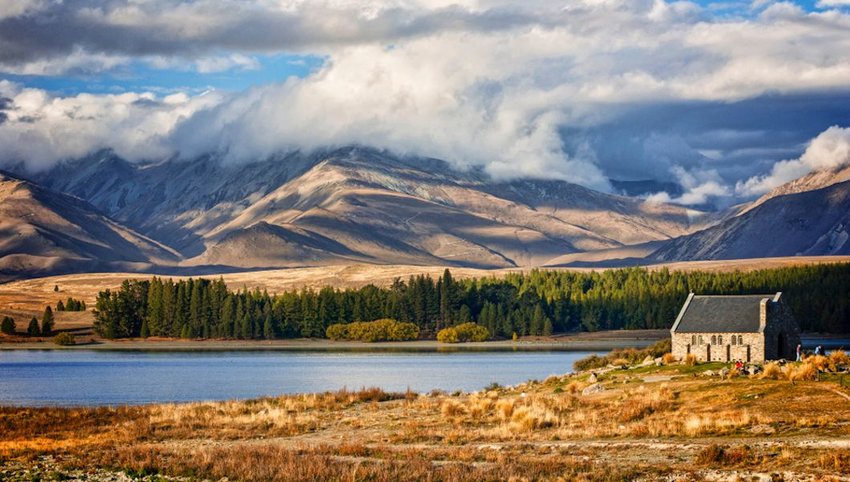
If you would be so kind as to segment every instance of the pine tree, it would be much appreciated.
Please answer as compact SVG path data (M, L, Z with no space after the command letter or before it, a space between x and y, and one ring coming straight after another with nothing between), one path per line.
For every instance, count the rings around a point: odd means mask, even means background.
M460 324L467 323L472 321L472 317L470 308L465 304L460 307L458 311L456 319L456 324Z
M41 330L43 336L49 336L53 333L54 320L53 309L49 306L47 306L42 317Z
M252 339L252 326L250 316L247 312L242 317L240 321L240 339Z
M542 335L545 336L551 336L553 333L553 325L552 320L547 317L544 322Z
M274 328L273 327L272 318L269 313L265 318L263 327L264 337L265 339L270 340L275 338Z
M41 332L38 321L35 316L30 321L28 326L27 333L31 336L40 336Z
M57 304L56 311L61 312L65 311L65 306L62 300L59 300Z
M10 316L5 316L0 324L0 332L10 335L14 335L16 331L16 324L13 318L9 317Z

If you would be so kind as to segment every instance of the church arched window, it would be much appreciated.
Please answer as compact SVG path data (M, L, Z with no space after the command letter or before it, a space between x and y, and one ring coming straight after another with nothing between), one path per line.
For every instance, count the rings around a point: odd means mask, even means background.
M711 340L711 345L715 345L717 344L716 337L715 335L712 335Z

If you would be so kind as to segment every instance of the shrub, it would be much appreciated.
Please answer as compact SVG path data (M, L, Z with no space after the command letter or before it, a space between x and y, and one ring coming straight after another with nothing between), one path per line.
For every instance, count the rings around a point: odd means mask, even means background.
M608 362L606 357L601 357L597 355L591 355L581 359L574 362L573 368L577 371L584 371L598 368L602 368L606 366Z
M717 444L710 444L702 449L697 455L696 462L702 465L708 465L717 464L723 462L725 458L725 448Z
M684 360L684 363L688 366L693 366L697 365L697 357L693 354L687 354Z
M437 340L442 343L477 342L486 341L490 336L489 331L484 327L471 322L467 322L456 326L443 329L437 335Z
M459 402L451 399L447 399L442 402L440 407L441 413L443 417L454 417L459 416L465 414L466 410L464 406Z
M625 367L630 365L631 364L629 360L624 358L619 358L611 362L612 365L619 367Z
M832 370L836 370L840 366L846 366L850 365L850 356L844 351L839 349L832 351L828 357Z
M327 337L334 340L352 340L369 342L388 341L403 341L414 340L419 337L419 329L415 324L402 322L390 319L382 319L368 322L354 322L346 324L336 324L329 326L325 333Z
M829 360L827 357L820 355L816 355L810 356L804 359L805 364L812 365L818 371L826 371L827 367L829 364Z
M667 352L669 353L665 353L662 357L662 363L666 365L674 364L677 360L675 356L671 353Z
M671 339L665 338L646 348L644 351L646 355L655 358L661 357L666 354L672 352L672 344Z
M762 373L759 378L764 379L769 379L778 380L784 378L784 374L781 369L777 363L772 362L764 365L764 369Z
M64 332L58 334L53 338L53 342L57 345L64 346L71 346L76 344L75 338L73 334Z
M327 338L334 340L344 340L348 339L348 331L347 324L340 324L332 324L327 328L326 333Z
M456 329L451 327L440 330L437 334L437 341L441 343L458 343L459 341L458 333Z
M0 324L0 332L11 335L15 334L16 329L16 325L14 319L10 317L5 316Z
M803 363L798 366L787 365L785 371L785 376L791 381L817 380L819 369L813 364L807 363Z

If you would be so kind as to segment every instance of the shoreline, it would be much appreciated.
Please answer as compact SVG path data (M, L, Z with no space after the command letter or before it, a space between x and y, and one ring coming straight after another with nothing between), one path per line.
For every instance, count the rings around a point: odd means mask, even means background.
M383 342L333 341L325 339L242 340L129 339L125 340L102 340L70 346L58 346L49 341L0 343L0 351L23 350L55 350L179 352L216 352L247 351L312 352L395 351L399 352L506 351L605 351L628 348L644 348L670 335L667 330L620 330L607 332L581 333L556 336L549 338L528 338L515 341L507 340L450 344L440 343L435 340L423 340L399 342Z
M556 335L552 337L526 337L516 341L502 340L448 344L430 340L385 342L335 341L324 339L238 340L213 339L195 340L163 338L106 340L98 339L71 346L59 346L49 340L37 341L0 342L0 351L29 350L157 352L364 352L461 352L536 351L607 351L631 348L641 349L669 336L669 330L612 330L614 331L585 332ZM819 344L829 349L848 346L848 335L807 333L802 335L805 347Z

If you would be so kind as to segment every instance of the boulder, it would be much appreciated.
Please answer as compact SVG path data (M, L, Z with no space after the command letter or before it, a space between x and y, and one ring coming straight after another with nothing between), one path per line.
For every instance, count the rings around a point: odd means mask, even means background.
M661 357L657 357L659 358L655 358L654 361L655 366L662 366L663 364L663 358Z
M702 375L705 376L711 377L715 375L715 372L711 370L704 370L706 371L702 372Z
M722 378L726 378L729 376L730 370L730 369L725 367L719 371L719 376Z
M642 361L643 362L639 365L643 367L650 366L655 365L655 361L652 357L648 356Z
M593 384L586 387L582 390L582 395L589 395L597 393L600 393L605 391L605 389L602 385L598 383Z
M588 378L588 382L592 384L593 384L597 383L598 379L595 373L591 373L590 377Z

